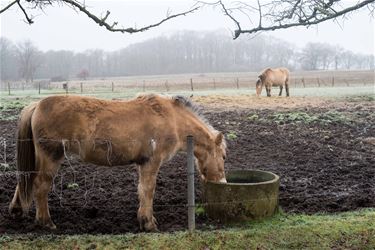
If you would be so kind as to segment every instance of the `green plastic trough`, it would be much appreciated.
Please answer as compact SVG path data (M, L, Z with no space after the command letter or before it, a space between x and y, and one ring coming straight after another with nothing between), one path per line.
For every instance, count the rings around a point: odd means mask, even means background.
M233 171L229 171L226 175L227 183L207 182L203 184L203 196L207 217L224 222L238 222L254 220L258 220L263 218L270 217L278 210L279 198L279 186L280 182L278 176L270 172L255 170L237 170Z

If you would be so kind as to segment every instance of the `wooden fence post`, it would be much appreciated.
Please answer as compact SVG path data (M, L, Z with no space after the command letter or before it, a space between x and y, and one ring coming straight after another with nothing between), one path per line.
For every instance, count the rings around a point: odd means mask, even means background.
M304 89L305 87L305 81L303 76L302 81Z
M40 94L41 90L41 84L42 83L38 82L38 94Z
M240 79L236 78L236 86L238 90L239 88L239 80Z
M83 93L83 84L84 83L80 82L80 92Z
M111 91L114 92L114 82L112 80L111 85Z
M317 79L318 87L320 87L320 83L319 76Z
M191 77L190 79L191 91L194 91L193 83L193 79Z
M169 88L168 81L167 79L165 83L166 91L169 92Z
M334 87L335 82L334 75L332 78L332 87Z

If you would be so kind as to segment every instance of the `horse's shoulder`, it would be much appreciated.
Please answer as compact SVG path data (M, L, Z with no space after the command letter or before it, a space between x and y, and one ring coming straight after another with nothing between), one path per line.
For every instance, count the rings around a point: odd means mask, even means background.
M160 115L164 115L165 112L167 107L164 105L163 100L164 98L156 94L141 94L136 97L136 100L139 104L148 106L155 112Z

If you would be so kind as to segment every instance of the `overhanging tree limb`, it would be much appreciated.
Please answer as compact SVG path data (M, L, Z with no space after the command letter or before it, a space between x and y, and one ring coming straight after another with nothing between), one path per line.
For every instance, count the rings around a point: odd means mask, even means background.
M242 28L239 25L239 18L236 18L232 12L230 17L238 28L235 31L234 39L238 38L240 34L247 33L251 34L256 32L283 29L299 26L307 26L318 24L328 20L335 19L339 17L372 4L374 4L375 0L368 0L358 1L353 5L343 8L340 4L345 2L342 0L315 0L305 1L301 0L273 1L263 1L263 6L259 1L253 1L255 6L251 9L257 9L259 18L258 25L253 28L247 29L243 29L246 26L242 24ZM215 4L218 5L222 8L224 13L229 16L227 13L228 7L220 2ZM243 8L248 8L249 4L241 1L237 3L242 4ZM368 9L373 13L374 9Z
M101 26L103 26L108 30L113 32L130 33L142 32L154 27L156 27L169 20L180 16L184 16L195 11L200 8L199 6L184 12L169 16L168 16L157 23L146 26L139 29L133 28L115 28L118 22L114 22L111 26L106 20L110 13L108 10L105 17L101 19L96 16L89 11L81 4L76 1L72 0L61 0L65 3L73 6L77 8L82 12L86 14L88 17Z
M20 1L18 0L16 0L12 2L7 5L7 6L0 10L0 14L4 12L5 11L18 2Z
M22 11L23 12L26 19L29 24L32 24L33 22L32 18L30 17L29 16L26 11L20 3L20 1L17 1L17 3L19 7Z
M4 12L14 5L17 4L24 14L26 20L30 25L34 22L32 18L28 13L23 5L26 4L33 4L33 8L38 7L42 9L47 5L51 5L59 3L65 4L73 7L84 13L88 17L100 26L104 26L108 30L112 32L131 33L142 32L147 30L158 26L171 19L186 15L192 13L200 8L200 6L196 6L184 12L178 13L173 15L169 15L165 18L156 23L139 28L135 28L131 27L127 28L116 28L119 22L114 22L111 24L106 21L111 12L107 10L106 15L102 18L100 18L87 9L84 3L82 3L76 0L25 0L22 4L20 0L15 0L7 5L7 6L0 10L0 14Z
M43 10L48 5L61 4L65 4L84 13L87 17L96 23L100 26L104 26L109 31L114 32L131 33L142 32L158 26L171 19L186 15L192 13L205 5L214 6L218 6L223 11L224 15L229 17L235 23L236 27L234 34L234 40L244 33L254 33L264 31L283 29L299 26L309 26L324 22L328 20L335 19L346 14L362 8L366 7L373 16L375 7L375 0L358 0L350 5L348 0L262 0L234 1L216 0L212 2L208 2L196 0L196 6L187 11L172 15L167 14L167 17L156 23L139 28L118 28L118 22L109 23L107 20L111 12L107 11L104 17L100 17L94 14L86 8L84 1L72 0L14 0L0 10L0 14L4 12L14 5L17 4L25 16L26 20L29 24L33 24L33 18L28 14L27 9L38 7ZM249 20L251 24L246 27L243 21L240 26L241 19L235 14L239 14L245 15ZM258 23L253 23L251 19L254 12L258 14ZM237 7L230 7L231 3ZM23 7L28 6L28 8Z

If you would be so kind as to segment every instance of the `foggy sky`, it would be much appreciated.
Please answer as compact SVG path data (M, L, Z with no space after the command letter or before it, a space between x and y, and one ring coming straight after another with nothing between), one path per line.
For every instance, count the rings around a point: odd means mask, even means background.
M223 29L230 34L235 28L233 22L227 17L223 16L220 10L207 7L192 14L174 19L146 32L133 34L112 33L99 26L83 14L65 5L46 8L44 12L38 11L29 12L35 15L34 24L30 25L25 23L23 15L16 5L1 15L1 35L16 43L29 38L43 51L52 50L66 50L81 51L98 48L108 51L116 50L141 41L162 35L167 35L179 30L197 30L201 31ZM366 8L351 14L345 19L339 19L339 24L330 21L308 28L302 27L262 33L286 40L301 47L310 42L325 42L333 45L337 45L353 51L368 54L375 54L374 47L374 19L369 16L369 12ZM165 17L168 10L173 14L187 10L193 5L194 1L183 0L125 1L92 1L86 0L86 4L92 12L98 15L104 14L107 9L111 11L109 22L118 21L124 28L135 27L139 28L157 22ZM1 6L5 6L8 1L2 1ZM241 34L251 39L251 35ZM241 23L244 29L246 23Z

